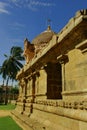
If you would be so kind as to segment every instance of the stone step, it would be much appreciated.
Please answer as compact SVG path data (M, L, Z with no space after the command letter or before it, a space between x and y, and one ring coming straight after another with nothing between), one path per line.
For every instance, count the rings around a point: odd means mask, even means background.
M28 130L46 130L46 126L45 126L37 121L37 120L32 119L29 117L23 114L21 114L15 110L14 110L12 111L11 112L11 113L15 118L14 117L15 121L17 118L17 122L18 120L21 124L22 125L25 127L27 127ZM26 130L26 129L25 128L25 130Z

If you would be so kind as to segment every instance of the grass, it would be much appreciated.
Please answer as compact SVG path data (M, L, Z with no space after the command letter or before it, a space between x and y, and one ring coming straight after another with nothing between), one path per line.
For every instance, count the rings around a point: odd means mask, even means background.
M4 116L6 117L0 117L0 130L24 130L22 128L18 126L16 122L9 116ZM2 104L2 106L0 103L0 110L11 110L15 109L16 106L12 104L8 104L6 105Z
M0 130L21 130L23 129L19 127L16 123L10 116L5 116L7 117L0 117Z
M16 106L12 104L8 104L6 105L2 104L1 106L0 104L0 110L11 110L15 109Z

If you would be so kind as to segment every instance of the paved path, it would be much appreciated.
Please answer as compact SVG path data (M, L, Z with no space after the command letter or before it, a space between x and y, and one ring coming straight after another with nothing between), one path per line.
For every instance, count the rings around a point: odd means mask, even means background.
M10 110L0 110L0 117L6 116L10 116L8 115L12 116L11 115Z
M12 110L0 110L0 117L9 116L13 117L11 113ZM16 122L23 130L27 130L25 126L18 121L13 118ZM29 127L28 130L31 130Z
M9 116L13 116L11 114L11 110L0 110L0 117ZM18 125L24 130L26 130L20 123L15 120Z
M26 130L26 129L21 123L14 119L11 113L12 110L0 110L0 117L9 116L11 116L20 127L24 130ZM32 129L27 129L30 130Z

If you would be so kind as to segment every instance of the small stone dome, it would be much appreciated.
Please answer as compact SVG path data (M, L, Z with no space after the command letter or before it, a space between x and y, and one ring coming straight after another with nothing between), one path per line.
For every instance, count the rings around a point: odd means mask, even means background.
M52 36L56 33L52 31L49 25L47 29L47 30L43 32L33 39L32 44L41 44L48 43L52 38Z

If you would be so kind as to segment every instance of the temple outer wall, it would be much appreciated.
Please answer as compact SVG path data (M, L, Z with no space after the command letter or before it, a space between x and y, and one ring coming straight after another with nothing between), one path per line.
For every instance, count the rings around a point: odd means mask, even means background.
M57 35L48 43L47 48L46 48L40 53L38 53L37 57L30 62L31 63L26 66L25 65L23 69L18 75L18 80L22 80L21 86L23 91L22 90L22 95L20 96L21 100L20 99L18 100L16 110L21 113L25 115L27 115L28 119L30 119L37 122L37 124L40 123L37 129L40 130L46 129L49 130L55 129L56 130L87 130L87 88L86 90L87 84L87 74L86 76L87 68L87 16L87 10L85 11L79 12L74 18L70 20L69 24ZM48 94L53 92L54 96L55 94L55 86L58 87L58 78L57 73L61 73L62 74L60 80L62 82L61 89L62 98L55 98L51 97L53 95L49 94L49 98L47 98ZM49 66L49 71L46 71L46 67L48 66L48 63L54 64L52 69ZM55 69L55 64L60 65L60 71L55 71L58 69ZM51 77L55 75L51 75L54 67L54 72L56 76L55 78ZM53 91L49 91L51 90L47 88L50 87L48 88L54 87ZM32 123L32 127L36 127L36 125ZM26 87L27 85L27 91L25 91ZM55 83L56 81L56 77L57 79L57 83ZM40 125L41 123L41 128L39 127Z
M83 52L79 49L73 49L75 50L71 50L68 54L69 61L66 65L65 63L65 91L63 93L63 99L65 100L69 99L67 100L85 100L87 97L87 73L86 75L87 67L87 53L81 53Z

